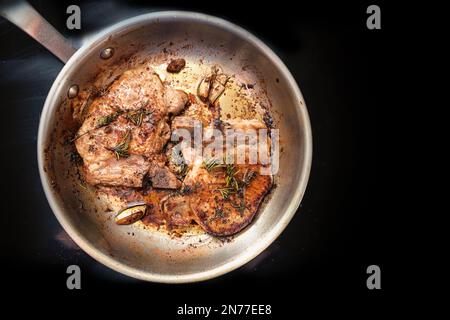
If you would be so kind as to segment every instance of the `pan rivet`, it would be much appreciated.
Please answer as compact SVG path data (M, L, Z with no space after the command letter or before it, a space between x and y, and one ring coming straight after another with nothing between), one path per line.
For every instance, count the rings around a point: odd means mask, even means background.
M78 85L75 84L75 85L70 86L68 90L68 93L67 94L70 99L74 98L78 95L79 89Z
M101 52L100 57L103 59L107 59L111 58L114 53L114 49L111 47L110 47L103 49Z

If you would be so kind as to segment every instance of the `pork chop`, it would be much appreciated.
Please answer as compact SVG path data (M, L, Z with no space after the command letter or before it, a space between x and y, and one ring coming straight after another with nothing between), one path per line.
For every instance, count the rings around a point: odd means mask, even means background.
M170 128L167 123L168 113L176 114L183 109L187 101L187 95L183 91L173 89L164 85L157 74L149 66L143 65L136 68L125 71L110 87L105 94L95 99L87 110L87 115L77 134L75 145L84 163L83 167L87 182L95 185L99 184L112 186L141 187L143 179L151 165L152 157L161 153L170 136Z
M259 171L261 166L259 165L241 165L237 166L231 165L217 168L210 171L201 162L196 161L193 167L189 172L184 181L185 185L193 191L188 197L191 209L195 215L195 221L207 232L216 236L226 236L234 234L240 231L248 225L254 217L264 197L272 187L272 177L268 175L261 175ZM230 171L237 185L227 183L227 179L230 175ZM186 212L184 216L189 217L190 213Z

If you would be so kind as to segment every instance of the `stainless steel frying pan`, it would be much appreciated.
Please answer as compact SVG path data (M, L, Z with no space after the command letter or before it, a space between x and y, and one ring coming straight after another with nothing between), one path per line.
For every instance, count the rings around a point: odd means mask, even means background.
M45 193L52 210L67 233L87 253L101 263L117 271L132 277L149 281L172 283L190 282L210 279L234 270L257 256L274 241L287 225L299 207L307 184L312 158L312 141L310 124L305 103L297 84L283 62L263 43L254 36L241 28L222 19L198 13L174 11L148 13L121 22L100 33L80 48L76 50L26 2L15 2L1 7L1 14L25 31L47 48L65 63L49 92L41 115L38 137L38 159L40 175ZM250 226L231 239L224 241L205 234L189 234L178 238L138 225L116 226L111 219L112 215L103 199L96 198L89 189L81 188L72 174L73 166L67 159L64 148L58 137L65 129L64 117L68 115L68 101L90 85L100 71L114 70L131 55L161 57L162 50L170 55L185 57L189 65L219 64L230 74L243 81L256 83L256 87L266 97L279 132L282 152L275 187Z

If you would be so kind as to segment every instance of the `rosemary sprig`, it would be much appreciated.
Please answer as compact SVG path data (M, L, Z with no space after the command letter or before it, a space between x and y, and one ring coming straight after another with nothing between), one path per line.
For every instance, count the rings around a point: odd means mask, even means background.
M140 108L136 111L128 112L126 116L126 119L130 121L137 126L139 126L142 124L144 116L152 115L152 111L150 110L145 109L146 107L149 103L149 99L147 98L140 102Z
M114 152L115 155L117 159L124 158L128 157L129 155L128 148L129 150L129 143L131 139L131 133L132 132L128 131L127 132L124 136L119 144L109 150Z
M231 187L235 189L237 191L239 188L239 184L237 179L236 178L236 174L240 171L236 171L236 169L234 165L228 164L226 168L226 175L225 179L226 185L227 187Z
M143 113L139 111L135 111L137 112L132 112L127 114L126 117L127 120L131 121L134 125L139 126L142 124L143 117Z
M101 128L110 124L116 120L122 113L121 111L117 111L117 112L104 116L100 117L97 122L96 129Z
M218 160L213 158L214 159L209 159L204 161L204 165L207 171L210 172L217 167L220 166L220 165Z
M125 116L127 120L131 121L134 125L139 126L143 123L143 120L145 116L148 116L152 114L152 112L151 110L147 110L143 108L133 112L130 112Z
M235 165L228 164L226 166L225 187L217 189L217 190L221 195L224 200L227 200L232 194L236 194L240 189L239 185L239 181L237 180L236 175L240 171L236 171ZM210 171L219 166L220 166L216 159L211 161L205 161L204 163L206 170Z
M83 136L92 132L93 130L101 128L106 126L110 124L116 120L123 112L121 111L117 111L117 112L104 116L100 117L97 121L96 126L92 129L88 130L83 133L79 135L76 134L69 142L71 143L77 140Z
M228 199L231 194L235 193L235 190L232 188L221 188L217 190L221 193L221 195L224 200Z

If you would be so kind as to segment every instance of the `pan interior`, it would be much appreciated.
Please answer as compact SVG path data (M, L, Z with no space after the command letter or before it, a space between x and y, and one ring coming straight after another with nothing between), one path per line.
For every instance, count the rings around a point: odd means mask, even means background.
M221 20L194 14L172 14L158 15L152 14L131 19L81 49L68 63L56 81L50 93L41 119L39 143L45 146L41 161L44 187L53 210L65 229L83 249L106 265L131 276L153 281L172 282L194 281L213 277L238 267L262 251L287 224L298 206L309 174L310 142L309 122L304 103L296 86L287 70L269 50L246 32ZM117 226L112 219L114 209L107 202L80 183L73 166L64 136L71 111L67 102L67 90L73 84L78 84L81 91L91 87L94 81L108 83L124 70L144 59L149 61L162 78L176 87L187 89L193 93L201 77L214 65L220 65L226 74L234 75L237 84L253 84L249 99L238 103L260 103L269 108L280 137L280 164L275 180L276 185L263 204L253 222L243 231L231 238L221 239L204 234L193 233L176 237L136 224L128 226ZM184 58L188 62L184 73L176 76L167 75L163 68L173 58ZM108 60L100 59L100 51L108 47L114 48L114 56ZM240 111L224 108L231 117L241 117ZM223 105L231 105L233 93ZM99 73L106 75L98 80Z

